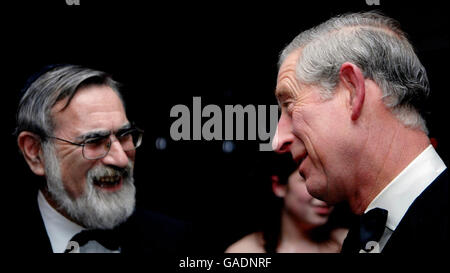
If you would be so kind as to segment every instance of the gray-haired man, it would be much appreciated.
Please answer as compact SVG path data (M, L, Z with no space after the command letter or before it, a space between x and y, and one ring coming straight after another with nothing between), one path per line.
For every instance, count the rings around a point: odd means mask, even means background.
M29 238L31 246L44 251L57 252L177 252L183 240L184 227L179 223L162 216L147 212L135 211L135 189L133 177L133 170L137 148L141 145L143 132L137 128L128 120L118 86L109 75L103 72L74 65L57 65L46 69L29 82L19 103L16 132L18 145L28 165L34 174L45 177L46 183L40 186L37 196L37 208L35 214L41 215L42 223L31 223L30 228L44 231Z
M430 144L424 119L420 115L421 102L428 96L429 88L426 72L407 39L394 20L377 13L356 13L335 17L298 35L282 52L275 94L282 110L273 147L280 153L290 152L298 165L299 172L305 179L308 190L313 196L331 203L347 201L355 214L363 215L344 243L343 252L423 252L443 250L448 244L448 172L444 163Z

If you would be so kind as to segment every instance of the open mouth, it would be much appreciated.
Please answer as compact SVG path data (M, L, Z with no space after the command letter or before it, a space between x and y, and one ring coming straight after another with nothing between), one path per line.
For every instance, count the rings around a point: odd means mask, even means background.
M93 182L95 186L97 186L101 188L114 188L119 185L121 184L122 178L120 175L115 175L113 176L104 176L102 177L94 178Z

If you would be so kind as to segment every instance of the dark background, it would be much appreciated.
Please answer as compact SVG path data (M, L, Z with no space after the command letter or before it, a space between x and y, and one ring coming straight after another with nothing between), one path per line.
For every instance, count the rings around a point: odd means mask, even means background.
M20 90L29 76L47 64L58 63L74 63L106 71L124 85L123 91L130 120L134 120L145 132L144 144L138 151L135 176L138 190L137 199L140 206L197 224L203 228L213 251L221 252L230 243L255 229L269 207L270 185L268 178L273 156L272 152L258 152L258 141L234 141L235 149L230 153L223 153L221 141L171 141L169 127L175 119L170 117L170 109L177 104L185 104L192 110L192 96L202 96L202 104L233 105L265 105L276 104L273 92L276 82L278 54L298 33L340 13L376 9L399 20L403 29L407 32L421 60L427 69L432 91L431 100L425 103L429 112L427 118L431 136L437 139L438 151L445 160L449 160L448 126L449 110L447 105L449 97L447 85L449 40L448 35L448 10L445 5L426 1L381 1L381 6L368 6L365 1L299 1L294 5L288 2L272 1L265 3L232 3L228 1L218 1L211 4L166 2L166 4L145 4L128 1L80 1L80 6L67 6L64 0L41 3L37 1L1 4L2 57L2 115L4 119L3 140L5 182L10 186L3 195L14 212L25 208L24 193L35 180L19 153L12 133L15 125L15 113ZM166 149L158 150L154 141L163 136L167 141Z

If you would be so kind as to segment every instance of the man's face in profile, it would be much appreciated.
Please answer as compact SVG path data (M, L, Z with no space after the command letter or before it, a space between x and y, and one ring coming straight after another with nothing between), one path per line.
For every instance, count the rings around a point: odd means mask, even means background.
M350 119L346 117L345 97L337 90L331 99L322 99L319 87L311 85L303 85L298 82L296 75L297 61L301 53L300 49L290 54L282 64L279 71L276 90L276 95L281 108L281 115L278 125L274 143L276 151L280 153L290 152L294 160L298 165L298 171L305 180L308 191L312 196L330 203L335 203L341 200L346 182L341 177L348 177L345 172L349 170L348 165L349 160L343 160L343 156L349 151L342 145L347 143L346 138L346 128Z
M83 151L83 147L56 140L43 149L48 188L52 199L72 218L84 226L94 228L112 228L125 220L133 212L135 200L135 190L133 178L133 168L135 156L135 150L125 152L121 144L113 134L130 126L122 102L116 93L109 87L105 85L92 85L80 89L75 95L68 106L64 108L66 100L59 101L52 109L54 128L53 136L76 143L82 143L96 138L111 139L111 145L109 151L104 157L96 159L87 159Z

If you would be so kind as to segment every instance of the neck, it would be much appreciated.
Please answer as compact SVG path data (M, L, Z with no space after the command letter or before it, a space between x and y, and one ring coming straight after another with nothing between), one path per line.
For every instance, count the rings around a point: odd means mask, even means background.
M359 215L363 213L370 203L382 190L426 148L430 143L428 137L421 131L408 128L397 122L395 126L382 129L368 142L371 146L366 148L363 157L364 161L363 166L359 168L359 172L357 177L358 187L353 199L350 199L350 206L353 212Z
M290 214L283 209L281 217L281 230L280 243L277 249L283 252L308 252L312 249L314 253L318 248L318 243L314 241L311 237L311 233L315 226L296 220Z

